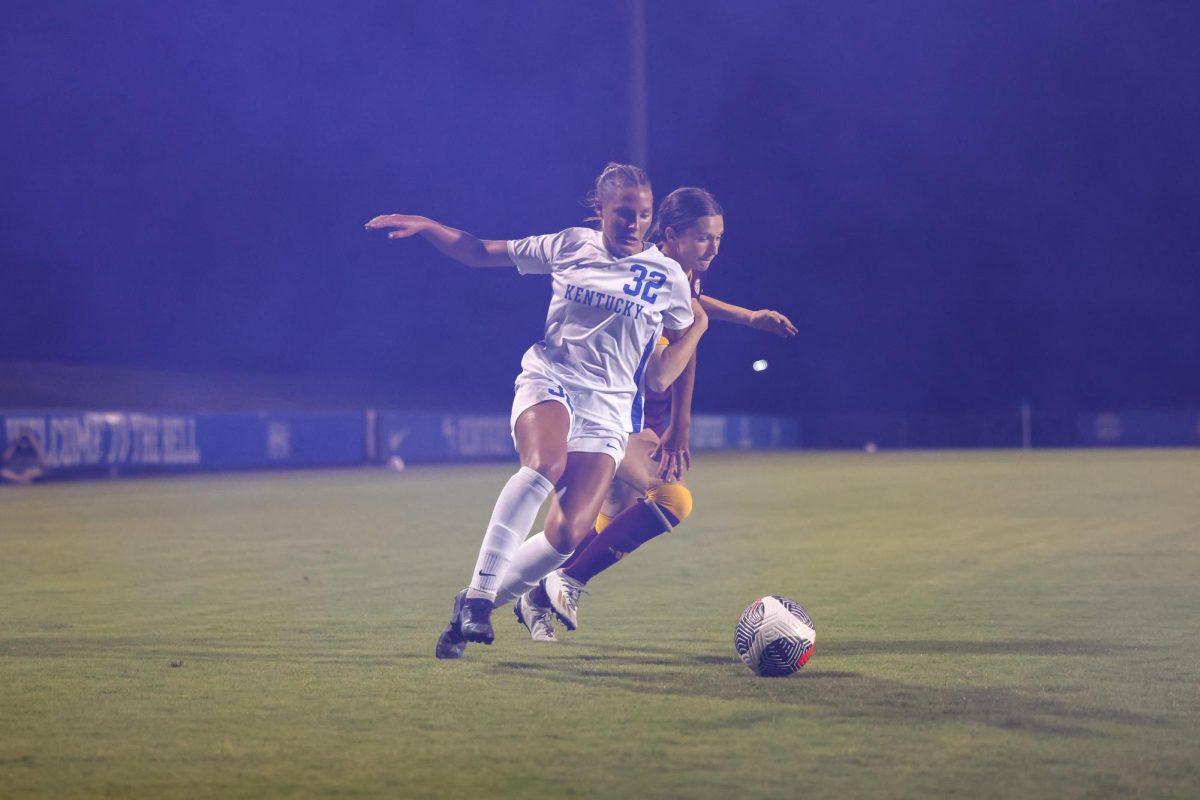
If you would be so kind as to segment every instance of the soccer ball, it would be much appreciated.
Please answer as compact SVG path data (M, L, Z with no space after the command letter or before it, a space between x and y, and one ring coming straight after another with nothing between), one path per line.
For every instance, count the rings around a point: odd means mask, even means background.
M812 654L815 641L815 626L806 611L796 601L780 596L766 596L751 603L742 614L736 626L734 640L735 649L745 664L758 675L765 677L784 677L795 673L807 663Z

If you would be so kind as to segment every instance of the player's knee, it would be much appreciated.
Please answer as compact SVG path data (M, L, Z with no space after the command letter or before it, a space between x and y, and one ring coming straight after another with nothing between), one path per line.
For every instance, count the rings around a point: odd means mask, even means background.
M545 528L545 535L560 552L569 552L574 550L593 528L593 521L580 516L570 516L552 522L548 517Z
M660 508L674 527L678 525L692 513L693 507L693 498L689 489L684 485L677 483L666 483L652 488L646 492L646 498Z
M548 453L534 452L522 459L522 465L536 471L553 484L557 484L565 471L567 458L565 453Z

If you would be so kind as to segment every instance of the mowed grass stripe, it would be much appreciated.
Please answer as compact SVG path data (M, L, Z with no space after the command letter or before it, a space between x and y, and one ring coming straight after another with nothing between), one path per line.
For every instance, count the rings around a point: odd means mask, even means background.
M581 610L582 627L557 646L533 645L505 607L496 613L497 644L471 647L461 663L437 662L430 653L454 592L467 577L490 506L512 467L503 465L225 475L3 488L0 500L0 796L223 796L588 797L969 796L974 797L1193 796L1200 781L1200 645L1195 634L1200 611L1200 453L1164 450L844 454L702 454L690 479L697 501L694 517L595 580ZM746 604L763 593L790 594L813 614L818 630L817 652L804 672L785 680L756 679L732 653L732 626Z

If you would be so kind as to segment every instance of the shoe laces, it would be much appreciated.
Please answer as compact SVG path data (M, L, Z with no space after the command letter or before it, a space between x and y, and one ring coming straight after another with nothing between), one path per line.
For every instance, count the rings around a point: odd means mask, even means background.
M588 594L590 593L582 586L564 579L563 584L567 604L573 610L577 609L581 594Z

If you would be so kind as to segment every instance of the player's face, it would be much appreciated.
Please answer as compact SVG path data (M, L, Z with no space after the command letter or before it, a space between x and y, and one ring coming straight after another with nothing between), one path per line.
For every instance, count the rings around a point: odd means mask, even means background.
M602 233L607 247L615 254L623 257L637 254L644 249L643 240L653 218L653 194L648 186L620 188L607 193L602 198L598 212L601 219Z
M718 254L724 230L723 217L719 215L708 215L700 218L680 233L669 227L665 233L668 255L677 260L688 274L704 274Z

